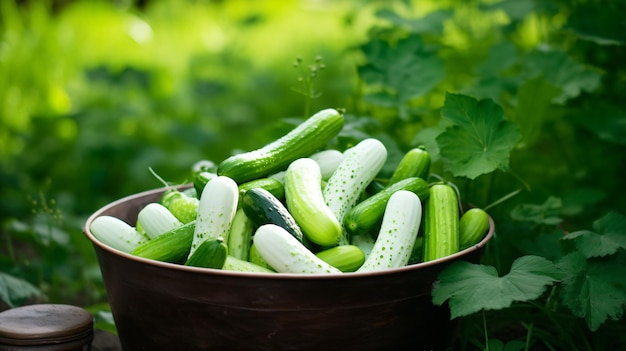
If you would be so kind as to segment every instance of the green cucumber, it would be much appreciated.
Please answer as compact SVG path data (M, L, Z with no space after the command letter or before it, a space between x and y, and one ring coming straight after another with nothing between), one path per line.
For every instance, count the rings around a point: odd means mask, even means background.
M242 198L241 207L249 219L253 222L256 227L266 224L275 224L285 229L295 238L307 247L311 247L309 240L303 234L301 229L293 217L284 204L268 191L262 188L252 188L246 192Z
M274 224L266 224L259 227L254 234L254 244L259 253L266 262L275 270L280 273L313 274L320 274L341 273L341 271L322 260L314 254L292 235L283 228Z
M234 271L238 272L257 273L277 273L273 270L256 264L251 262L239 259L230 255L228 255L222 268L222 270Z
M214 238L203 241L190 256L185 263L186 266L190 266L217 269L222 269L228 255L228 250L226 245L221 237Z
M343 272L354 272L365 262L365 254L357 245L339 245L321 251L316 253L316 256L323 260L325 262L338 269Z
M257 249L256 246L253 241L250 248L248 261L256 265L272 271L275 272L275 271L260 254Z
M381 222L385 208L390 197L398 190L405 190L413 192L421 199L427 198L429 193L429 187L427 183L424 179L417 177L411 177L399 181L386 187L382 190L359 203L349 210L345 217L343 223L346 230L352 235L360 235L368 232L376 228Z
M390 179L389 184L393 184L403 179L411 177L418 177L427 180L429 175L430 169L431 159L430 155L423 146L419 146L408 151L403 157L396 168Z
M318 163L310 158L301 158L292 162L287 169L285 176L285 195L287 208L302 231L305 236L313 243L323 246L333 246L338 244L340 238L342 229L341 225L331 210L326 204L322 192L321 184L322 180L321 171Z
M194 176L193 181L193 186L198 196L201 196L203 190L206 184L212 179L218 176L217 175L217 174L213 172L208 172L204 171L199 173Z
M252 240L252 236L254 232L254 226L252 221L248 218L243 209L239 208L234 217L230 229L227 243L229 250L229 255L242 260L248 260L250 247Z
M232 156L222 161L218 166L217 174L233 178L238 184L266 176L285 169L293 160L310 155L320 149L340 132L344 124L344 117L334 109L324 109L310 117L288 133L261 148Z
M483 209L477 208L471 208L462 215L459 222L459 242L460 250L463 250L477 244L483 238L489 227L489 221L488 214Z
M131 254L140 257L164 262L177 263L183 263L188 257L192 242L195 228L195 221L192 221L146 242L138 246L131 251Z
M160 203L164 206L182 223L188 223L195 220L197 215L197 210L199 202L197 196L189 196L186 192L175 189L170 189L164 193L160 201ZM193 187L188 189L194 189Z
M418 233L422 216L422 207L420 199L415 193L404 190L398 190L390 197L386 206L380 230L376 239L374 246L363 264L356 272L369 272L401 267L406 266L409 261Z
M358 202L363 192L381 170L386 161L387 155L387 150L383 143L376 139L372 138L368 138L363 140L354 146L344 152L344 158L334 173L328 180L327 184L323 190L323 194L325 201L339 222L343 223L344 217L349 210ZM349 235L346 230L342 230L342 234L339 241L340 246L350 242Z
M255 188L262 188L268 191L278 199L283 200L285 195L283 183L277 179L269 177L265 177L246 182L238 186L239 190L241 196L250 189Z
M423 261L430 261L445 257L455 253L459 251L459 211L458 198L454 189L450 186L446 184L435 184L430 187L428 200L427 198L424 208L425 221L424 226L424 238Z

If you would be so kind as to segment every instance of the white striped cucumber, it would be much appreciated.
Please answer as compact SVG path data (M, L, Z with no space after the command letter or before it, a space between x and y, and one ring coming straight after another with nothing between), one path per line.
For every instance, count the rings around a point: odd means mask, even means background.
M223 176L217 176L209 181L203 188L198 206L198 210L194 235L189 256L190 257L194 252L205 240L221 238L227 243L229 231L238 206L239 194L237 184L230 178Z
M368 272L401 267L405 266L409 261L418 232L422 216L422 207L420 199L415 193L404 190L399 190L391 196L386 206L380 230L376 239L374 246L363 264L356 272Z
M323 191L323 196L327 204L340 223L343 223L344 217L349 210L358 202L362 193L381 170L386 161L387 155L387 150L383 143L376 139L372 138L368 138L363 140L354 146L348 149L344 153L344 157L334 173L329 179ZM338 244L348 244L349 240L348 233L342 229L342 234Z
M321 274L342 273L339 269L332 266L316 256L299 241L283 228L274 224L267 224L259 227L254 234L254 244L259 253L266 262L274 269L280 273L315 274Z
M302 231L305 236L313 243L323 246L335 246L339 241L342 229L341 225L331 210L326 204L322 193L321 182L322 181L321 170L318 163L310 158L302 158L294 161L289 165L285 175L285 195L287 208Z
M324 109L310 117L288 133L261 148L251 151L231 156L220 163L217 171L218 175L227 176L235 180L238 184L272 174L285 169L293 160L310 155L323 147L340 132L344 124L344 117L334 109Z

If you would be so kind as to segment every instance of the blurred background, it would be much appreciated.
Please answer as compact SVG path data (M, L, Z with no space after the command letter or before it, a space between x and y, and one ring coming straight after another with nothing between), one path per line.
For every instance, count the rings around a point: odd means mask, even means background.
M112 329L99 269L91 245L81 232L85 220L93 211L120 197L163 186L149 171L149 167L174 185L189 182L194 162L205 159L218 162L234 152L261 147L316 111L328 107L345 109L347 122L340 146L368 135L379 137L390 149L390 168L408 148L424 143L439 160L434 138L442 129L440 111L447 91L492 99L504 109L505 118L519 125L523 138L511 155L511 171L497 171L469 181L440 167L435 170L458 183L469 202L485 206L520 188L524 192L494 209L492 215L501 220L501 236L544 231L553 224L568 230L590 228L593 221L608 210L625 213L626 203L620 197L625 186L626 92L624 1L443 0L367 1L294 0L232 1L169 0L115 1L60 0L1 0L0 5L0 295L4 309L37 300L82 305L97 315L100 328ZM510 243L511 252L525 249Z

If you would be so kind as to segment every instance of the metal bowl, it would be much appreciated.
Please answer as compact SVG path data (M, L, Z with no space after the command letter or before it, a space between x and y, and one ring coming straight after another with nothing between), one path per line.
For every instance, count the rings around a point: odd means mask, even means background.
M155 189L126 197L104 206L89 217L83 231L92 242L96 252L120 340L124 350L256 350L443 350L449 346L454 329L447 307L435 307L431 301L431 289L439 273L447 264L459 260L477 262L482 249L494 235L494 224L491 217L489 233L477 245L442 259L379 272L326 275L247 273L190 267L140 258L111 248L98 241L88 229L97 216L112 215L134 224L140 210L148 203L158 201L164 189Z

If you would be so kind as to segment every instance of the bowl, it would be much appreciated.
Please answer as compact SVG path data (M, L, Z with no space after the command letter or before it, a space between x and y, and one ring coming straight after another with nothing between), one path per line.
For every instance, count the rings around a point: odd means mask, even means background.
M134 224L140 210L148 203L158 201L165 187L132 195L106 205L91 215L85 223L84 232L95 249L121 345L124 350L256 350L444 350L450 346L455 324L450 318L448 307L434 306L431 301L431 289L439 274L448 264L460 260L478 262L481 251L494 234L494 223L490 217L490 230L480 243L455 254L441 259L383 271L324 275L249 273L192 267L140 258L114 249L98 241L88 229L97 216L112 215Z

